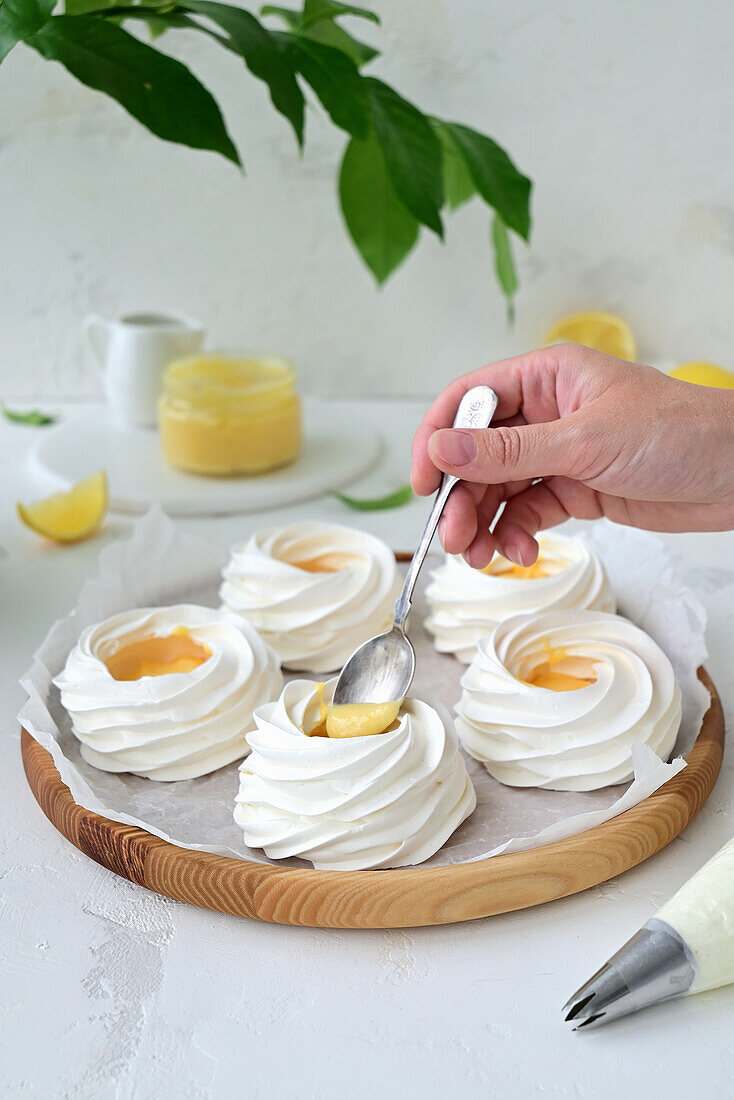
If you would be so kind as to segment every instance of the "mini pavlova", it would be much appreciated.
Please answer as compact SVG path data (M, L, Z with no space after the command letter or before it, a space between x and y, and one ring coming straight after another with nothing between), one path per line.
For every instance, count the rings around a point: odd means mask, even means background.
M336 680L323 684L297 679L286 685L278 701L257 708L254 718L256 728L246 735L251 753L240 767L240 787L234 815L248 846L263 849L270 858L301 857L319 869L348 870L407 866L421 863L437 852L475 808L476 799L451 720L426 702L412 698L403 701L396 718L384 732L363 736L326 736L326 719Z
M440 566L433 571L426 593L430 609L425 625L438 652L451 653L465 663L471 662L478 640L491 634L498 624L513 616L555 610L596 610L611 612L616 610L615 598L599 557L584 539L552 533L539 536L539 557L530 567L518 566L497 554L484 570L472 568L461 556L448 555Z
M485 766L493 777L508 785L571 791L588 791L630 780L633 773L632 747L636 744L646 745L665 762L673 749L681 720L681 693L670 661L650 635L621 616L596 611L566 610L534 616L518 616L504 622L487 638L480 641L474 659L462 679L463 694L457 706L457 732L464 748Z
M245 543L234 546L223 572L220 596L225 606L248 619L278 654L284 668L318 674L339 670L359 644L390 627L400 584L394 554L387 545L375 536L348 526L320 522L298 522L285 527L259 530Z
M69 654L64 669L54 680L87 763L108 772L130 772L150 779L173 780L196 778L242 758L248 750L244 735L251 724L254 708L277 697L283 682L277 656L248 622L230 612L188 604L178 605L125 611L86 628Z

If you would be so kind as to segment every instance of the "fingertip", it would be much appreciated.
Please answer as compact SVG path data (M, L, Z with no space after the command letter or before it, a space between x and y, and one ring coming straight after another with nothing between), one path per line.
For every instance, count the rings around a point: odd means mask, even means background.
M442 428L435 431L429 436L426 446L428 457L434 467L443 472L453 471L454 461L452 461L454 456L448 454L452 447L454 437L465 434L451 428Z
M435 479L426 477L426 475L418 475L415 479L411 478L411 486L416 494L421 497L425 497L433 495L437 490L440 483L440 474Z
M438 430L429 437L428 444L428 454L434 465L446 471L455 472L455 467L464 468L474 461L477 455L477 442L474 431L452 428Z
M421 425L415 434L411 446L411 466L410 481L413 491L420 496L426 496L435 492L440 482L441 474L431 461L427 451L427 439L425 426Z
M491 534L487 530L479 533L474 541L463 556L465 561L474 569L486 569L493 559L496 549L496 544Z
M508 560L519 566L523 565L519 552L519 548L515 540L510 539L506 540L502 548L502 555Z
M437 431L433 431L426 441L426 452L429 459L435 466L435 461L438 456L436 434L437 436Z
M418 459L414 459L411 467L410 480L411 487L417 496L428 496L436 491L440 482L441 475L428 460L422 461Z
M477 514L472 498L467 492L465 486L460 484L452 492L447 503L442 517L443 531L442 542L446 552L453 555L463 553L473 541L477 533Z
M539 546L535 538L527 530L515 525L511 525L503 532L502 547L503 555L515 564L522 567L527 568L536 562L539 554Z
M445 548L445 536L446 522L445 517L442 516L438 523L437 530L438 537L441 544Z
M528 567L532 565L537 561L539 554L539 545L536 539L526 532L524 542L520 548L520 553L522 560L523 567Z

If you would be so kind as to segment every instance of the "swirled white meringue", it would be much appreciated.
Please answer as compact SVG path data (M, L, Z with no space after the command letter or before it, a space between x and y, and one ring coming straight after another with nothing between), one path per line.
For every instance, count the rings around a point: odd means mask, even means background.
M452 653L466 663L471 662L478 640L490 634L499 623L514 615L564 609L587 609L614 612L616 608L614 597L600 561L588 545L580 538L547 534L539 537L539 562L549 575L541 577L520 577L502 574L513 564L500 557L495 557L487 572L471 568L461 556L447 556L445 562L434 572L426 593L431 612L424 626L433 635L435 648L440 652Z
M224 605L247 618L275 649L284 668L315 673L331 672L341 667L359 644L390 627L399 584L394 555L387 545L374 536L346 526L303 521L283 528L260 530L248 542L234 547L224 572L220 595ZM308 571L294 564L324 558L331 571Z
M381 734L342 739L305 735L318 722L319 704L315 683L298 679L286 685L279 700L255 711L256 729L246 735L252 752L240 768L240 787L234 815L249 846L263 848L270 858L301 857L319 869L348 870L416 865L434 854L475 807L477 801L450 720L445 721L427 702L405 699L395 729ZM336 679L326 684L325 699L330 702Z
M463 695L457 707L457 731L465 749L484 764L492 776L509 785L585 791L628 780L632 777L631 747L634 742L645 743L663 759L667 759L673 747L681 720L681 695L669 659L645 632L620 616L591 611L565 611L513 618L498 626L490 637L480 641L473 661L462 679ZM547 660L547 646L593 661L596 682L575 690L560 692L526 683L535 668Z
M253 709L277 697L283 683L277 656L250 624L228 612L190 604L126 611L85 629L70 653L62 673L54 680L81 745L81 754L87 762L105 771L131 773L158 780L180 780L201 776L243 757L249 750L244 736L252 722ZM128 681L115 680L104 661L125 646L152 637L167 636L184 627L193 640L212 654L192 671L150 676Z

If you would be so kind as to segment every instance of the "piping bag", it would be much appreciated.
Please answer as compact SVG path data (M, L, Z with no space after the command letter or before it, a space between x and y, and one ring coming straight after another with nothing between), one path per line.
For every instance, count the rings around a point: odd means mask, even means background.
M570 999L564 1007L565 1018L574 1024L574 1030L588 1030L652 1004L734 983L734 837L693 875L671 899L591 978Z

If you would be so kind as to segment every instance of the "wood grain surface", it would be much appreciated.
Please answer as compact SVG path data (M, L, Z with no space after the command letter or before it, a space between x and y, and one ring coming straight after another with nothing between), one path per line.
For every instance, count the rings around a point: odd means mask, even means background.
M574 837L525 852L498 856L473 863L439 867L345 872L284 868L188 850L171 844L141 829L111 821L77 805L56 769L51 756L23 729L22 750L25 772L33 794L47 817L78 849L112 871L156 892L211 910L285 924L341 928L388 928L432 925L470 920L533 906L585 890L622 873L653 855L678 835L705 803L720 772L724 745L724 720L718 694L704 669L698 674L711 696L711 703L685 769L643 802L615 818Z

